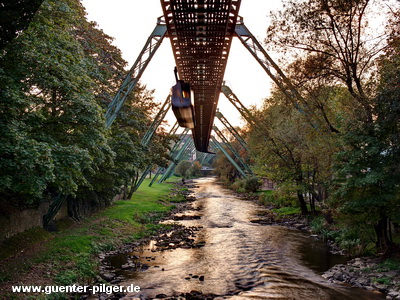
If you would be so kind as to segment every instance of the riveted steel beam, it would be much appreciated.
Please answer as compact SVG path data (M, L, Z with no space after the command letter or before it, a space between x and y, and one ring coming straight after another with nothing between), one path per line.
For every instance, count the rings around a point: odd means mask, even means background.
M248 146L246 142L241 136L238 132L229 122L219 110L217 110L216 115L217 117L221 122L229 131L236 139L247 152L248 150Z
M110 127L117 116L130 92L134 89L144 71L160 45L167 32L167 28L164 22L159 18L156 26L146 42L142 50L134 64L128 73L112 102L110 103L106 112L106 126Z
M220 143L220 142L216 140L214 136L211 136L211 140L214 146L222 152L231 163L237 170L240 174L242 177L246 178L247 176L247 175L243 170L229 154Z
M214 125L213 128L214 131L217 135L228 148L236 158L241 166L241 168L248 172L250 175L254 175L254 174L250 168L245 162L236 150L226 138L223 134L218 128L218 127Z

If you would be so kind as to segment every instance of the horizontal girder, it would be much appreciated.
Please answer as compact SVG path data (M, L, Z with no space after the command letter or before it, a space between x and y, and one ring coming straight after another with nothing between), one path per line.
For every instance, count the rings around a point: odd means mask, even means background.
M194 94L194 103L196 127L193 131L194 142L197 150L207 152L213 123L224 74L232 40L235 30L241 0L161 0L168 33L171 43L180 79L190 83Z

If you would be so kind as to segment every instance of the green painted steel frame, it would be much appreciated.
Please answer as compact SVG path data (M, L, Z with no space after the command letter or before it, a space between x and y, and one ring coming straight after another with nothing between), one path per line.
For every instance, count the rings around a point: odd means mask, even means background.
M237 170L241 175L242 177L246 178L247 176L247 175L242 169L223 147L220 143L219 140L218 142L214 136L211 136L212 143L214 144L215 148L219 149L227 158L231 163Z
M221 88L221 91L226 97L234 106L248 123L253 124L256 122L250 111L242 104L238 98L232 91L229 87L224 84Z
M166 99L156 116L141 140L141 144L144 146L147 146L152 138L157 129L165 117L168 111L171 107L171 95L169 94Z
M250 175L254 175L253 171L250 168L242 158L236 150L223 134L218 128L218 127L214 125L213 128L214 131L217 135L222 141L229 149L237 159L242 168L240 169L247 171Z
M245 47L253 56L256 60L266 72L279 88L298 110L303 113L308 114L312 113L310 109L308 109L308 104L284 73L275 62L269 55L245 25L241 16L235 28L236 35Z
M193 143L193 139L189 138L187 138L186 141L184 141L183 145L174 157L174 159L173 160L165 171L162 177L160 178L159 183L161 183L167 179L172 170L178 163L184 152L189 145L189 144ZM185 138L181 139L184 140L184 139Z
M161 17L160 17L155 28L151 34L146 42L144 47L141 52L134 64L128 73L126 77L113 100L109 105L106 114L106 124L107 128L111 126L113 122L116 118L130 92L134 89L145 69L154 55L156 51L159 47L161 43L167 32L167 28L163 21Z
M148 129L147 133L149 133L147 138L144 141L142 138L142 145L143 145L147 146L149 142L154 134L154 133L164 118L166 114L171 106L170 99L170 95L169 95L166 100L149 129ZM150 164L143 172L140 178L134 188L134 191L138 191L137 190L143 182L144 180L150 172L154 165L155 164ZM171 129L169 133L171 135L175 134L179 126L177 121ZM157 127L153 124L157 124L158 123Z
M240 135L238 132L229 122L220 111L217 111L216 115L217 117L221 122L229 131L236 139L242 146L247 152L248 150L248 146L246 142Z
M169 155L171 156L171 164L173 164L174 160L173 155L181 144L187 135L189 131L190 130L186 128L181 135L181 136L180 140L175 143L173 147L170 151ZM159 167L155 175L149 184L149 187L151 187L157 179L159 175L163 172L165 173L166 169L163 167ZM178 126L176 122L175 124L172 129L171 128L170 134L175 134L179 126Z

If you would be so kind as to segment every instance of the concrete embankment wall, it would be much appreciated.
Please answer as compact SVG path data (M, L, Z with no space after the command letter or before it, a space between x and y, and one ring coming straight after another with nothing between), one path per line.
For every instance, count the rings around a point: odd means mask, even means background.
M0 214L0 242L12 236L25 231L31 228L36 227L43 227L43 216L47 213L50 203L41 203L37 208L33 208L21 210L11 210L6 213ZM60 219L64 218L68 216L68 211L66 203L60 210L54 219Z

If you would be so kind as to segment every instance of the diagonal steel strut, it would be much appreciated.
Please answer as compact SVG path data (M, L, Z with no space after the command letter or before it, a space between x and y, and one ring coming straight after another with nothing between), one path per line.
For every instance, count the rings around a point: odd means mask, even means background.
M246 174L229 154L223 147L217 139L213 136L211 136L212 146L213 144L214 148L219 149L226 157L237 170L241 175L244 178L248 177L247 176Z
M231 144L223 134L218 128L218 127L214 125L213 128L214 131L217 135L228 148L237 159L242 168L243 169L249 173L250 175L254 175L254 174L248 165L243 159L237 151Z
M157 25L151 34L146 42L144 47L141 52L136 61L128 73L126 77L113 100L109 105L106 114L106 124L107 128L111 126L113 122L116 118L130 92L134 89L145 69L159 47L161 43L167 32L167 28L160 17L157 21Z
M242 146L247 152L248 150L248 146L246 142L241 136L238 132L229 122L219 110L217 110L216 115L217 117L221 122L229 131L236 139Z
M243 22L241 16L235 28L236 35L245 47L253 56L257 61L279 88L297 109L301 112L306 114L310 114L311 112L306 101L300 94L296 88L286 76L253 35L248 29Z

